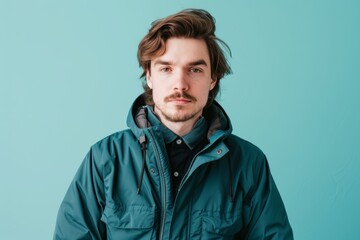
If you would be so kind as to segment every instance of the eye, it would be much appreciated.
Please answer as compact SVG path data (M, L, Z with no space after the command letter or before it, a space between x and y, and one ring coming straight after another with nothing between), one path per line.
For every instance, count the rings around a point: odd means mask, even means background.
M203 72L202 69L198 68L190 68L189 72L190 71L192 73L199 73Z
M169 67L164 67L160 68L160 71L163 72L170 72L171 70L171 68Z

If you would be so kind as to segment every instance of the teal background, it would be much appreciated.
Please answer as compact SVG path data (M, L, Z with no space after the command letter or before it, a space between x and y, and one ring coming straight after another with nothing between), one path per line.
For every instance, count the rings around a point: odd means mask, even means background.
M360 179L359 175L360 165L360 108L360 1L343 0L263 1L88 1L83 0L63 1L38 1L0 0L0 160L0 239L51 239L59 205L71 180L90 146L101 138L126 127L125 121L130 104L141 91L140 70L136 58L137 46L153 20L189 7L203 8L211 12L217 20L217 35L228 43L232 50L231 65L234 73L222 81L222 94L218 99L233 120L234 133L256 144L267 154L271 169L286 206L296 239L315 240L360 239Z

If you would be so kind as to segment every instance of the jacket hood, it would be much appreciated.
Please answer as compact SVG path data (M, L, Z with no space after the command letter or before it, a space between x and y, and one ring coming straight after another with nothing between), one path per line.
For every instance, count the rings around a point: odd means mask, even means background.
M215 101L203 111L203 117L207 120L209 127L208 131L207 136L209 140L216 140L220 137L222 138L228 136L232 131L232 127L231 122L225 111L220 104ZM130 109L127 119L127 123L128 127L132 130L133 134L138 138L143 135L146 128L152 128L147 118L146 111L146 106L143 95L139 95L136 99Z

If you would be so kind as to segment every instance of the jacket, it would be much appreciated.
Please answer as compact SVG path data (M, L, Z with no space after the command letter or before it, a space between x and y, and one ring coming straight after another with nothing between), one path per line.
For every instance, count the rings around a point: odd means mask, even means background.
M203 239L293 239L292 230L281 198L270 172L267 160L262 151L252 144L232 134L232 127L229 119L222 107L215 101L203 114L209 124L208 137L209 142L193 159L187 172L182 180L176 197L172 197L170 168L162 135L159 126L151 126L147 120L146 109L142 96L136 99L130 110L127 122L129 129L112 134L92 146L75 176L59 209L54 235L54 239Z

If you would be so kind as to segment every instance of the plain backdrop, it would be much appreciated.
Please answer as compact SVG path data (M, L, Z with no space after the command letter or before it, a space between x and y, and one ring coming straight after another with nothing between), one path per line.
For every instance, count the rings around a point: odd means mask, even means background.
M110 1L0 0L0 239L51 239L59 206L74 175L90 146L107 135L125 128L127 112L134 98L142 92L140 74L136 56L137 45L149 28L152 21L186 8L205 8L217 19L217 35L229 45L232 51L231 66L234 73L221 81L222 90L218 100L231 117L234 133L258 145L267 155L273 175L286 206L296 239L315 240L360 239L360 175L360 126L360 1L346 0L208 1L171 1L167 0L145 1Z

